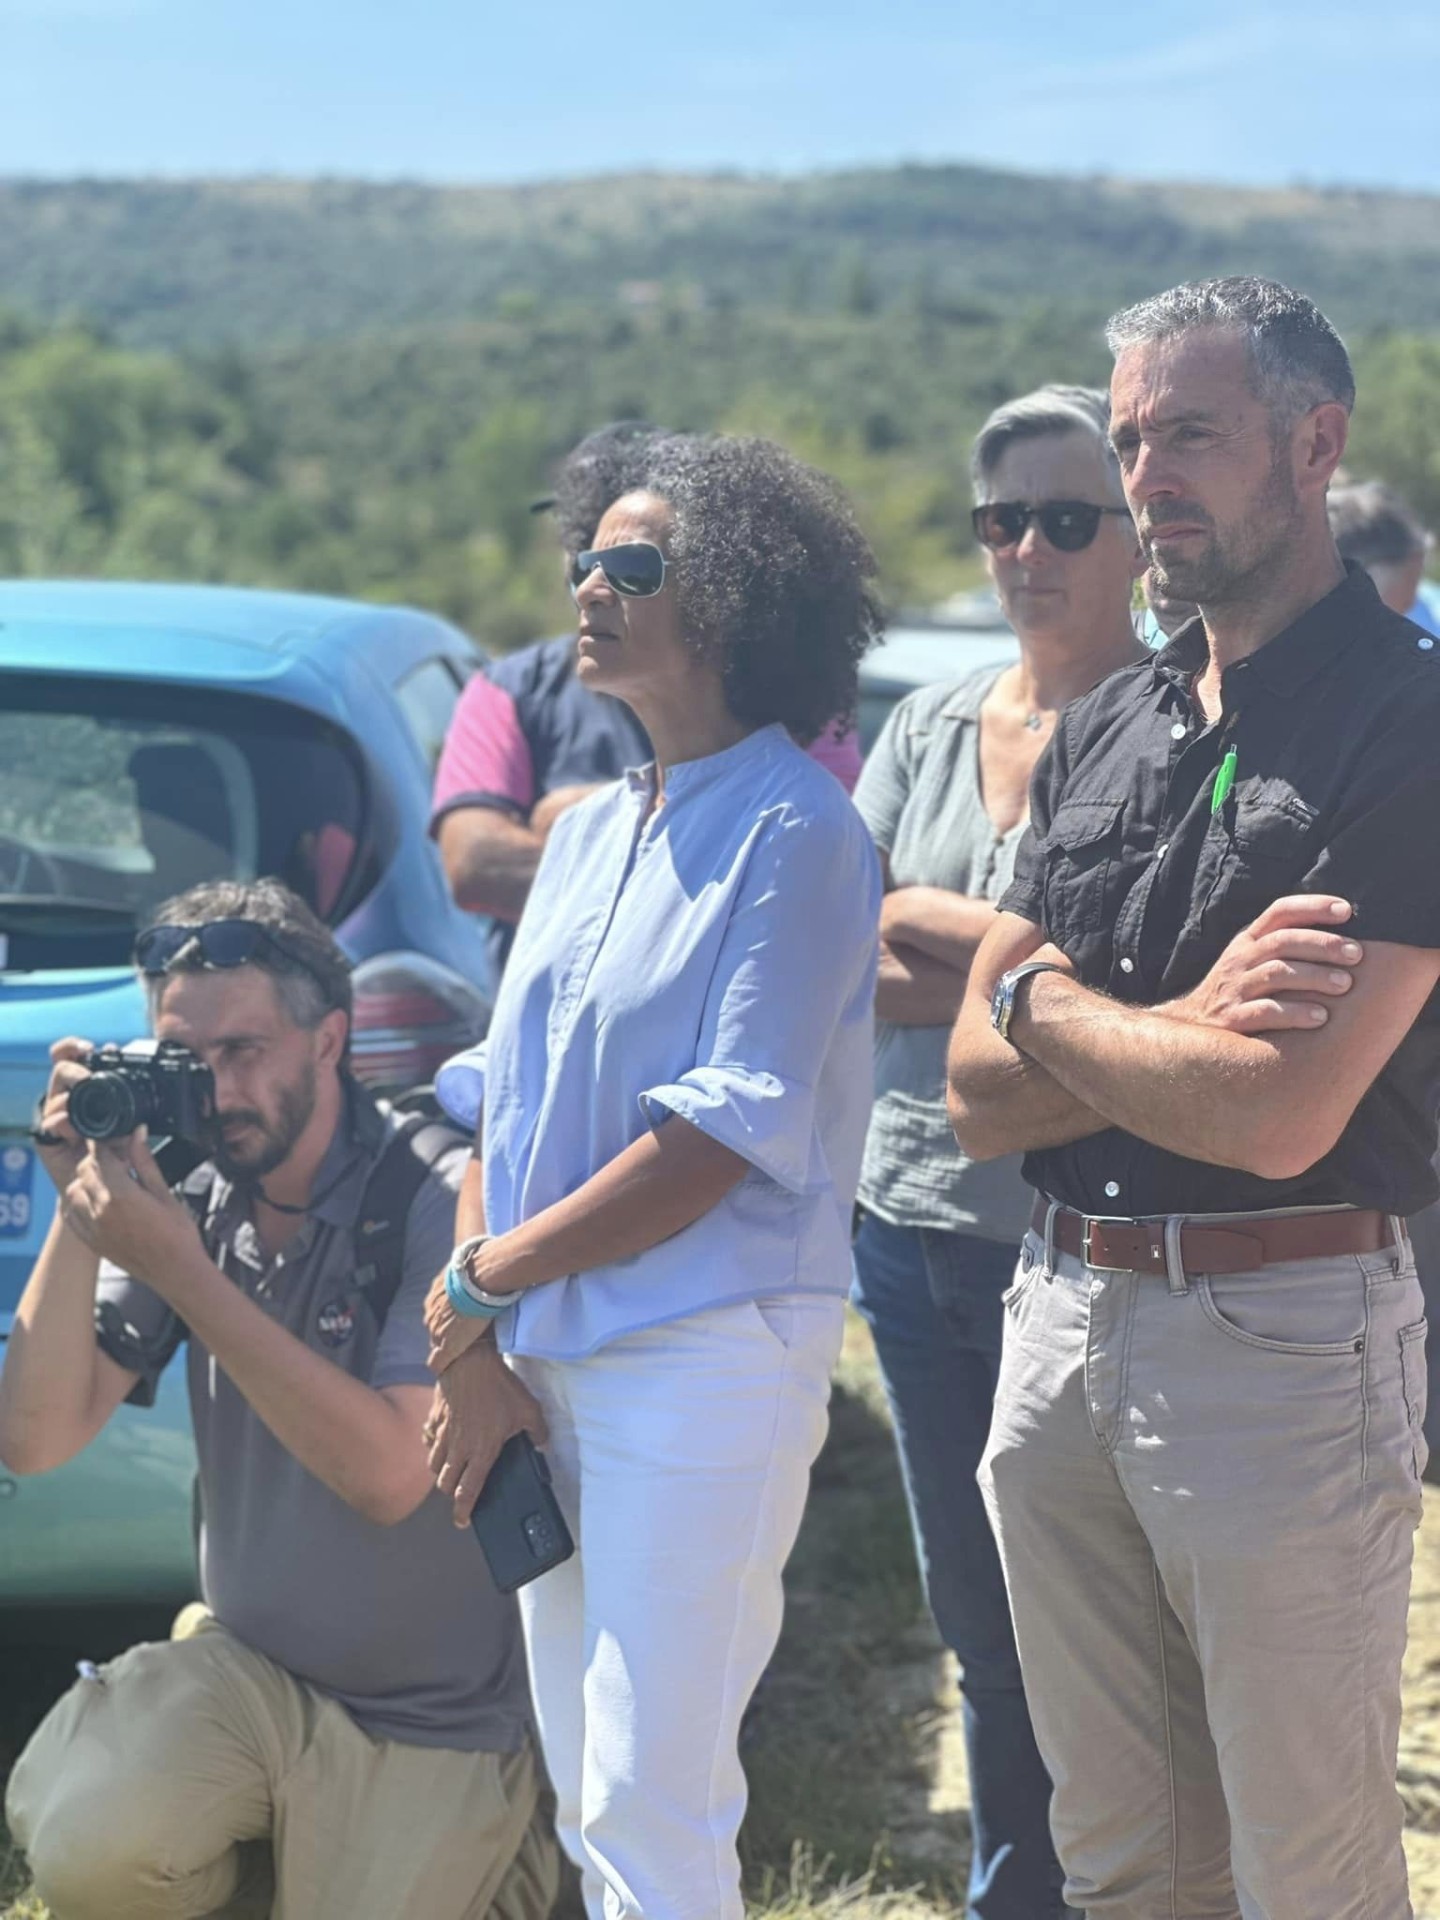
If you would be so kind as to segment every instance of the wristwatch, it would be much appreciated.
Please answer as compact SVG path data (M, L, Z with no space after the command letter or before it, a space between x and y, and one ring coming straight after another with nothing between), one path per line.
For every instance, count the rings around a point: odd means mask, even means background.
M1057 963L1041 961L1028 961L1005 972L996 983L992 995L990 1011L991 1024L999 1036L1010 1044L1010 1028L1016 1005L1017 992L1021 984L1031 976L1049 971L1064 972L1064 968Z

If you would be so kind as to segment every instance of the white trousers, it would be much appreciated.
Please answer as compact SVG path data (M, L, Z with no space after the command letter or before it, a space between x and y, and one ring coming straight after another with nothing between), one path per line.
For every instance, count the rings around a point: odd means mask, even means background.
M798 1533L812 1464L827 1432L829 1381L843 1334L843 1303L837 1298L788 1296L718 1308L626 1336L577 1363L518 1357L511 1363L543 1405L550 1429L548 1455L556 1491L578 1545L573 1559L521 1590L533 1692L545 1756L557 1796L558 1837L581 1871L589 1920L743 1920L737 1838L747 1796L737 1745L742 1715L779 1638L783 1568Z

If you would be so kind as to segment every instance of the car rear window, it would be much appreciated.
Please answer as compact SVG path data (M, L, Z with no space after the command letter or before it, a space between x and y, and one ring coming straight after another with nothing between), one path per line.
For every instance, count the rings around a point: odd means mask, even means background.
M203 881L277 874L331 922L350 902L363 849L364 792L353 749L328 725L282 702L130 683L8 675L0 676L0 939L9 968L65 968L124 963L136 933L163 899Z

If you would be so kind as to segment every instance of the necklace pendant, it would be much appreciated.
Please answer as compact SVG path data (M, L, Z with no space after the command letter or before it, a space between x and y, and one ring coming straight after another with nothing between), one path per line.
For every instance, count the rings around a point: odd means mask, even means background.
M1039 731L1043 724L1043 715L1038 712L1032 712L1027 715L1024 723L1027 729L1033 731Z

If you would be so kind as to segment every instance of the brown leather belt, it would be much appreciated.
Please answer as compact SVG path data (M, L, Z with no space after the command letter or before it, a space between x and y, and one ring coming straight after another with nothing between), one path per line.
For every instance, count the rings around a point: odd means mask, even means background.
M1392 1217L1377 1210L1347 1210L1256 1217L1206 1224L1200 1219L1186 1220L1179 1229L1179 1251L1185 1273L1233 1274L1252 1271L1277 1263L1337 1255L1379 1252L1396 1246ZM1137 1220L1091 1217L1061 1206L1056 1211L1053 1230L1055 1247L1099 1271L1129 1271L1164 1276L1167 1272L1164 1217ZM1050 1204L1041 1196L1031 1217L1031 1230L1044 1237Z

